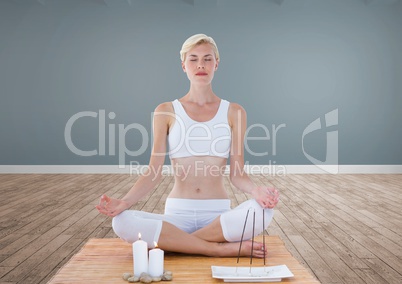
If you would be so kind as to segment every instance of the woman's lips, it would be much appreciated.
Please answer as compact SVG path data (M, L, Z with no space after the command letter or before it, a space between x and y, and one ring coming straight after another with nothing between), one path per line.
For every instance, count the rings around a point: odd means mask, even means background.
M204 72L200 72L195 74L198 76L205 76L208 74Z

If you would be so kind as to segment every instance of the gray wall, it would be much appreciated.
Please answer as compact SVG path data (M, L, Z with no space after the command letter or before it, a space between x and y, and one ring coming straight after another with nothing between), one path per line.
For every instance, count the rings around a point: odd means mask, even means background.
M179 52L182 42L189 36L196 33L205 33L216 39L222 59L213 84L216 94L230 101L239 103L247 110L249 125L261 125L250 130L249 136L264 136L264 126L270 131L270 140L248 141L250 151L267 154L257 157L246 150L246 160L251 164L312 164L302 150L303 132L311 122L320 119L324 126L304 139L304 151L320 160L325 160L327 140L324 115L338 109L338 124L327 128L338 133L338 164L402 164L402 98L402 1L374 0L368 5L362 0L286 0L280 5L274 0L237 1L233 0L200 1L182 0L115 0L83 0L79 1L47 0L40 1L0 0L0 136L0 165L70 165L111 164L135 162L146 165L149 159L151 136L151 113L159 103L183 96L188 90L188 81L180 66ZM73 124L71 134L74 145L81 150L97 150L97 156L79 156L68 148L65 139L65 127L70 118L81 112L91 112L98 117L82 117ZM123 150L119 145L119 124L128 130L123 144L132 151L139 150L142 143L140 130L143 126L150 140L141 155L119 157L118 153ZM99 149L99 119L103 109L106 113L105 128L101 125L107 141L103 142L105 150ZM272 128L286 123L278 132L274 143ZM108 136L113 137L110 145Z

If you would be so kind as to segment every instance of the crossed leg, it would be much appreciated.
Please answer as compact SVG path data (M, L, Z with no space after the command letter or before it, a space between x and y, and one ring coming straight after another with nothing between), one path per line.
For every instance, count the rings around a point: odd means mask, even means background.
M116 234L127 242L134 242L137 238L138 231L143 234L143 239L148 242L149 247L153 247L153 241L158 242L158 246L165 250L169 251L193 254L201 254L211 256L237 256L239 248L239 240L244 239L240 253L243 257L251 254L255 257L264 257L264 251L263 244L255 242L253 246L251 241L252 233L254 226L253 221L257 226L255 231L257 235L265 229L262 225L261 218L262 214L266 214L266 226L272 220L273 210L264 212L255 201L249 200L234 209L230 210L215 218L212 222L200 229L192 233L187 232L175 225L174 219L170 216L137 211L124 211L113 219L113 228ZM256 212L259 219L256 223L251 214L247 214L248 218L246 224L244 238L242 233L243 223L238 221L244 218L245 214L251 208Z
M210 256L217 256L221 257L230 256L237 256L239 252L239 242L227 242L223 237L223 233L220 224L219 216L211 223L205 227L191 234L186 233L175 226L167 222L163 222L158 245L163 249L169 251L192 254L200 254ZM254 257L264 257L264 249L261 243L254 242L252 253ZM240 254L242 256L249 256L252 245L251 239L243 242Z

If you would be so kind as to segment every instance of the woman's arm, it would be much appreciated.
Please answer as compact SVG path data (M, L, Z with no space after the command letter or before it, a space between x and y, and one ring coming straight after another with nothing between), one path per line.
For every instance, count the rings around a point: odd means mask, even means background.
M162 176L162 172L166 151L166 140L169 127L173 117L171 103L167 102L159 105L155 110L153 120L153 132L154 138L151 156L147 172L140 176L137 181L126 195L121 199L114 199L104 195L101 198L100 203L96 207L100 212L109 216L115 216L129 208L150 192L159 182Z
M267 208L273 208L277 203L279 198L279 194L277 190L273 188L262 186L256 186L251 180L248 175L244 170L244 141L247 124L247 115L245 110L239 105L231 102L229 110L229 121L232 131L232 138L230 154L230 179L233 185L244 192L251 194L262 207Z
M162 168L164 164L166 149L166 143L169 126L172 118L171 103L169 102L160 105L155 109L153 119L153 134L154 140L149 165L146 173L140 177L129 192L121 199L132 206L153 189L159 182L162 176Z

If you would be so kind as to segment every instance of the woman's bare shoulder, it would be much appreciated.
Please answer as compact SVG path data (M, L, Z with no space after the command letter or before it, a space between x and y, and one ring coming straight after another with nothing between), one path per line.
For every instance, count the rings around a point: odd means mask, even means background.
M155 108L155 112L168 112L173 113L174 111L173 107L172 102L164 102L160 104Z
M246 111L245 110L241 105L237 103L233 103L231 102L229 106L228 114L229 118L235 119L233 118L238 118L239 116L246 115Z
M233 103L231 102L229 106L228 115L228 119L230 127L233 129L233 127L238 126L238 122L241 121L245 121L247 116L245 109L239 104L237 103Z

